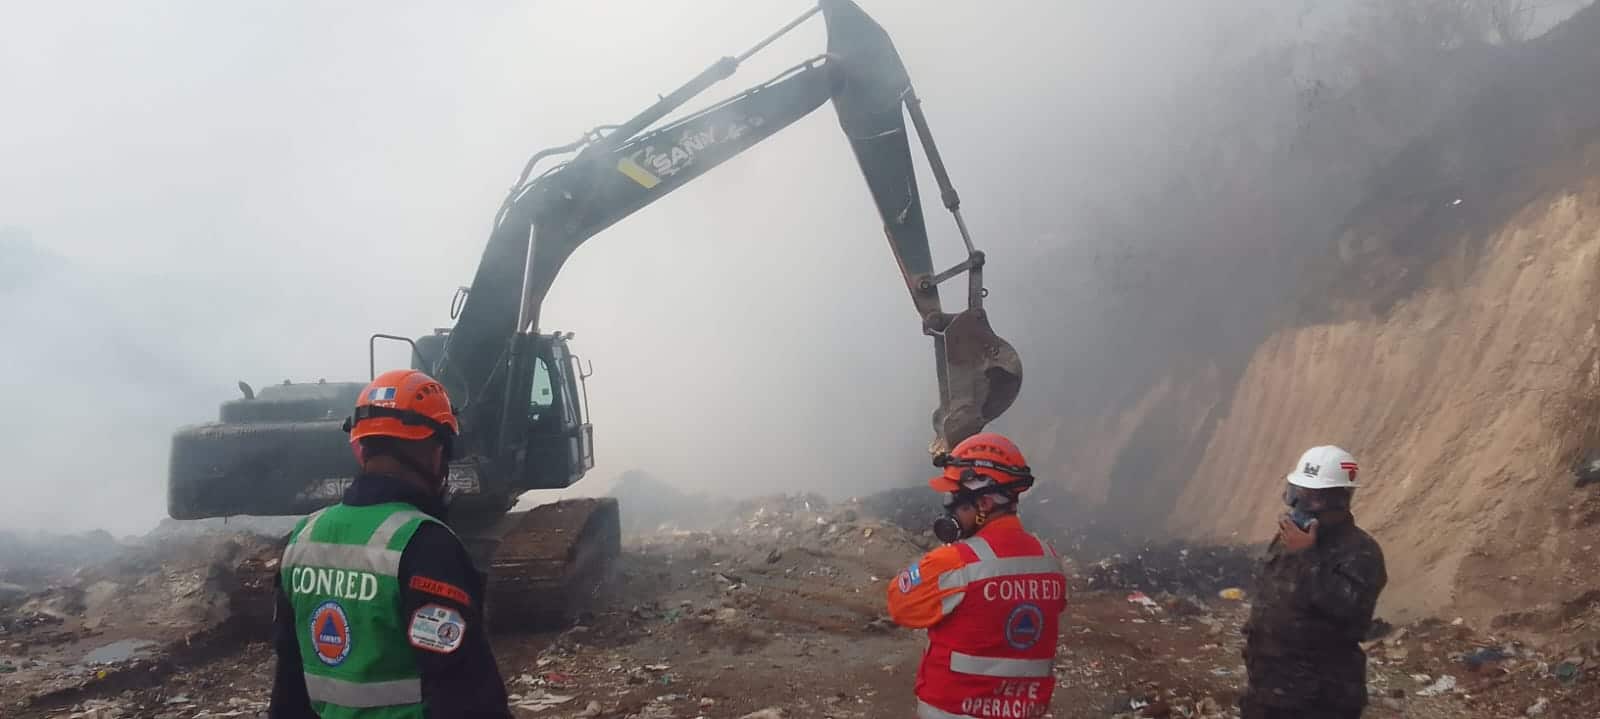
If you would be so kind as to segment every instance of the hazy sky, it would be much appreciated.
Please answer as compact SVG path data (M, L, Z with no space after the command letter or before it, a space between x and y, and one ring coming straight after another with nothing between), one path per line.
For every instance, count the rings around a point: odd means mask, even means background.
M0 527L145 529L163 516L166 444L177 425L214 419L217 402L237 396L234 382L365 379L367 335L379 331L416 336L447 323L450 294L471 279L496 208L529 153L630 116L719 57L739 52L804 9L804 2L642 0L445 3L224 3L183 0L160 3L11 3L0 7L0 248L32 247L54 258L25 262L21 288L0 287L5 391L27 408L0 421L15 460L0 476ZM544 328L576 331L576 347L597 369L590 385L599 467L579 488L596 491L632 467L699 489L741 493L790 489L867 492L921 473L935 395L930 353L832 109L825 109L587 243L566 267L545 306ZM1029 373L1059 371L1051 357L1028 354L1036 338L1007 332L1016 314L1073 310L1020 305L1011 286L1038 248L1070 241L1060 195L1079 154L1139 140L1117 130L1140 101L1170 85L1209 31L1202 12L1153 1L931 3L915 0L868 0L861 4L892 33L927 109L980 245L992 252L988 275L997 330L1017 344ZM820 18L772 47L690 107L726 97L824 49ZM923 194L941 265L957 261L958 242L928 180Z

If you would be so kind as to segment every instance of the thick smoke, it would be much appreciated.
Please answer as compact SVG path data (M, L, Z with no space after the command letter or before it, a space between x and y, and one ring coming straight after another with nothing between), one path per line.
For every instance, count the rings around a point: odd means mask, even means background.
M166 446L177 425L211 419L236 382L364 378L369 333L421 334L446 323L449 295L470 278L504 187L529 153L630 115L722 55L740 51L803 9L719 0L685 6L656 3L396 8L258 7L184 1L161 10L34 5L0 10L0 96L8 100L0 191L0 331L5 337L6 444L18 458L4 475L0 527L143 529L162 517ZM1450 24L1422 12L1439 2L947 3L863 0L899 45L929 113L980 246L987 250L994 325L1018 346L1027 369L1024 397L1001 425L1031 442L1040 464L1065 462L1050 431L1060 418L1111 411L1191 350L1246 352L1295 285L1295 270L1351 205L1375 162L1429 123L1461 88L1436 78L1468 78L1501 25ZM600 463L585 492L634 467L694 490L739 494L800 489L859 494L922 476L934 399L932 359L832 111L825 109L582 247L561 275L545 308L546 329L570 330L597 371L590 388ZM820 26L782 40L702 100L724 97L823 49ZM955 263L959 245L926 176L922 188L941 263ZM1544 9L1525 34L1536 34L1557 10Z

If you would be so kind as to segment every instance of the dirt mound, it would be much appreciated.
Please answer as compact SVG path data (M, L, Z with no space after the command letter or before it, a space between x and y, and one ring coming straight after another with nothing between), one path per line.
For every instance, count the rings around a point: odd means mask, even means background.
M10 601L0 602L0 698L23 696L28 707L63 709L89 694L158 685L167 675L237 649L245 640L267 636L272 614L271 584L282 542L249 533L156 533L134 542L121 543L108 557L77 567L78 556L52 555L44 570L55 579L43 589L25 590Z
M15 597L16 587L28 590L36 590L57 582L67 581L73 572L80 568L104 562L115 557L125 550L126 546L104 530L75 534L25 533L0 531L0 586L14 585L10 591L0 588L0 603L5 602L8 595Z

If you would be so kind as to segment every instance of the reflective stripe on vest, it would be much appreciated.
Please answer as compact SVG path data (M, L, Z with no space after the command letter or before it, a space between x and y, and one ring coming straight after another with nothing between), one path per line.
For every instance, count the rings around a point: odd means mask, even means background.
M1049 659L1023 659L984 657L970 655L958 652L951 652L950 667L953 671L968 674L1005 678L1048 677L1052 675L1053 661Z
M990 561L998 559L998 556L986 540L980 537L975 536L965 541L968 547L973 550L974 554L978 557L979 561Z
M918 719L979 719L968 715L957 714L944 711L924 702L918 699L917 715Z
M363 572L390 577L398 577L401 551L386 548L399 529L415 519L429 519L428 515L417 511L396 512L383 522L364 546L318 542L308 539L323 510L312 515L294 541L286 549L284 563L300 566L316 566Z
M353 708L371 708L398 705L421 703L421 679L407 679L383 682L359 683L309 674L305 674L305 681L310 699Z
M961 588L973 582L1002 577L1035 574L1058 573L1062 571L1059 559L1045 555L1016 557L982 560L942 574L939 579L939 587L943 590Z

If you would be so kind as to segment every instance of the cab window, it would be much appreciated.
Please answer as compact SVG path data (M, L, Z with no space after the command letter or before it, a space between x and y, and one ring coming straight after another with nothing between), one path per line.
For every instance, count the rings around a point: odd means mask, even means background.
M530 422L536 424L552 413L556 402L547 360L543 357L537 357L534 365L532 378L528 413Z

